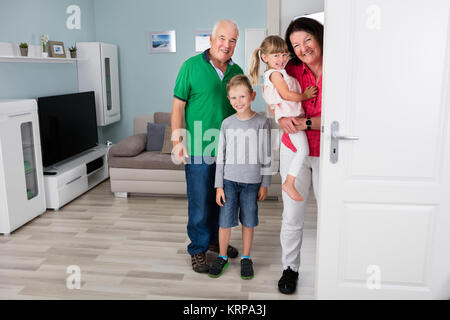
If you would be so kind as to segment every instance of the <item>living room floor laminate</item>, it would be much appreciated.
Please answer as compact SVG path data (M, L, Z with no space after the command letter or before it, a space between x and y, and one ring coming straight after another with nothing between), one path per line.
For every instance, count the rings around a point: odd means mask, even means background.
M282 202L273 200L260 201L259 214L260 225L256 227L253 248L251 253L254 264L255 277L251 280L241 280L240 275L240 258L230 259L230 266L219 279L212 279L206 274L195 273L191 267L191 260L185 248L189 242L186 232L187 214L187 199L182 197L132 196L128 198L113 198L108 180L65 206L59 211L49 211L7 236L0 235L0 299L226 299L314 299L314 279L317 209L314 198L309 200L305 220L299 285L295 294L286 296L278 292L277 284L282 272L279 234L281 224ZM241 227L237 227L232 230L230 243L242 252ZM80 289L68 289L76 284L74 270L80 270ZM208 260L211 264L217 255L208 251Z

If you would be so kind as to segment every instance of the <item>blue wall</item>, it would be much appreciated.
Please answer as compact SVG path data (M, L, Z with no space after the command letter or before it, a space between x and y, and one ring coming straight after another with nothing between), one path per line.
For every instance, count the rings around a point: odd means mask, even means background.
M39 45L41 34L48 34L50 40L63 41L66 48L74 45L76 41L95 41L95 30L94 7L92 0L0 0L0 42L12 42L17 43L26 42L30 45ZM0 98L35 98L40 96L69 93L78 91L76 64L34 63L10 63L0 62ZM75 4L81 7L81 30L68 30L66 26L66 20L70 15L66 13L66 9L70 4Z
M49 40L63 41L66 49L74 45L76 41L95 41L95 30L94 3L90 0L0 0L0 42L11 42L15 43L26 42L30 45L41 45L40 39L42 34L49 34ZM0 62L0 99L9 98L34 98L45 96L78 92L77 68L75 63L38 63ZM73 4L78 5L81 10L81 29L69 30L66 26L66 20L71 15L66 13L67 7ZM98 133L100 141L104 141L102 131L99 127Z
M211 30L217 20L226 18L236 21L240 29L240 38L233 58L243 69L245 60L244 52L245 48L244 43L245 28L266 28L266 0L231 0L227 1L219 0L169 0L159 1L137 0L126 1L120 0L95 0L96 22L96 35L98 41L119 44L120 67L122 120L118 123L107 126L102 130L105 137L115 142L133 132L133 117L138 114L146 114L158 111L171 111L175 78L182 63L188 58L196 54L194 38L197 30ZM152 31L166 31L176 30L176 53L165 53L149 54L148 33Z
M40 35L45 33L50 35L51 40L64 41L66 47L73 45L76 41L99 41L118 45L122 120L118 123L103 127L100 131L100 142L104 142L108 139L115 143L132 133L134 115L171 110L174 82L179 68L186 59L195 54L194 37L197 30L210 30L218 19L231 19L237 22L240 29L240 37L233 59L244 69L244 37L246 28L266 28L266 0L260 0L150 0L0 0L0 42L27 42L31 44L39 44ZM74 64L26 63L0 63L0 98L27 98L78 91L76 68ZM150 54L148 46L148 32L164 30L176 30L177 53ZM68 30L65 25L67 17L66 8L72 4L80 5L82 22L81 30ZM265 110L265 105L259 95L254 105L255 110Z

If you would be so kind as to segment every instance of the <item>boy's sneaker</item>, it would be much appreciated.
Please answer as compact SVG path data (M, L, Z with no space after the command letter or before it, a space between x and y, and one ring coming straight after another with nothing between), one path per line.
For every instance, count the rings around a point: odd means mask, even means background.
M202 273L207 273L209 270L209 265L207 264L206 255L204 252L201 252L190 256L191 257L192 267L195 272Z
M235 258L237 257L239 253L237 249L234 247L230 245L228 245L227 252L227 256L230 258ZM218 253L220 252L219 244L210 244L207 250Z
M247 258L243 258L242 260L241 258L241 278L245 280L247 280L252 279L254 275L253 266L252 260Z
M213 278L217 278L222 275L223 271L228 267L229 263L228 264L228 259L226 260L220 257L217 257L216 259L209 270L209 276Z
M284 269L282 276L279 281L278 284L279 291L284 294L292 294L296 289L298 277L299 273L294 271L289 267L285 270Z

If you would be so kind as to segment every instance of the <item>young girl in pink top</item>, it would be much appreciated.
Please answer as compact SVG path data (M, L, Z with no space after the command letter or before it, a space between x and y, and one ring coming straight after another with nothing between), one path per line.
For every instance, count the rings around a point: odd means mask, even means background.
M306 88L303 93L297 80L287 74L284 68L288 60L288 49L284 40L280 36L273 35L265 38L259 47L254 51L252 65L250 69L250 76L254 85L258 84L260 59L267 65L267 69L264 74L263 98L269 106L274 112L276 121L283 117L288 117L305 116L300 102L313 98L317 95L317 87L313 86ZM289 166L289 170L285 181L281 188L293 199L297 201L303 201L303 198L295 187L295 180L305 158L309 153L308 142L304 130L289 135L291 141L297 150L296 154Z

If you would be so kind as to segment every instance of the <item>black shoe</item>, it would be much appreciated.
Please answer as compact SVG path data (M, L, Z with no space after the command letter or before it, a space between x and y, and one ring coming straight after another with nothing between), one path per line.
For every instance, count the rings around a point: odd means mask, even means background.
M220 257L217 257L210 269L209 272L209 276L213 278L217 278L222 275L223 271L228 267L229 263L228 264L228 259L226 260Z
M230 245L228 245L227 252L227 256L230 258L235 258L237 257L239 253L238 250ZM218 253L220 252L219 244L210 244L207 250Z
M195 272L202 273L208 273L209 271L209 265L207 264L206 255L204 252L201 252L190 256L191 257L192 267Z
M252 260L247 258L243 258L245 259L241 259L241 277L242 279L247 280L252 279L254 275L253 266Z
M287 269L283 271L283 274L278 283L278 287L280 292L284 294L292 294L296 289L298 278L299 273L294 271L289 267Z

